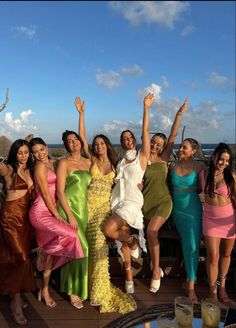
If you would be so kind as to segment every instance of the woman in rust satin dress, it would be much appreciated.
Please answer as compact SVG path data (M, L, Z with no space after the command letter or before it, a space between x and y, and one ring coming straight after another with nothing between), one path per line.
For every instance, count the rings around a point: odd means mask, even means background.
M26 292L32 292L35 288L35 283L33 271L29 257L30 241L30 223L28 219L28 213L30 206L30 192L33 186L33 181L31 177L30 170L32 163L32 159L30 155L28 142L22 139L18 139L11 146L7 160L3 163L0 163L0 175L3 176L6 184L7 192L6 199L2 206L0 217L0 293L9 295L11 299L10 306L14 319L19 325L23 325L27 324L27 320L23 312L24 304L21 297L21 293Z

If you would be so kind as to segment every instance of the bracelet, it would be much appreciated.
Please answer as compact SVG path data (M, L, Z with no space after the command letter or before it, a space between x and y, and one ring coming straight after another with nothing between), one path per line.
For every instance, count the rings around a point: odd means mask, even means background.
M181 113L176 114L180 116L183 114Z

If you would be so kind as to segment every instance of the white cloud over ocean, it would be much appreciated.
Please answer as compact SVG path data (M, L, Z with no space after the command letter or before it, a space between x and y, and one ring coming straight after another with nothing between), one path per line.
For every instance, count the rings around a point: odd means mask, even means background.
M23 138L27 135L36 131L37 131L37 126L31 122L30 121L31 117L34 113L29 109L29 110L21 112L18 118L14 118L12 112L5 112L3 116L3 118L0 122L0 135L4 135L9 138L12 139Z
M232 112L221 111L220 107L225 104L220 105L213 100L207 100L191 106L191 98L190 103L185 113L183 114L178 136L177 135L176 143L180 143L181 134L183 127L186 126L185 137L192 137L196 139L201 143L207 143L219 138L219 133L227 139L230 137L224 132L224 126L229 125L230 121L234 117L234 113ZM150 131L155 132L161 132L169 134L177 111L185 100L178 97L171 98L164 100L161 99L161 87L154 83L144 89L138 91L138 95L141 104L144 96L149 92L154 92L157 100L152 106L150 110ZM127 121L123 120L106 122L103 126L104 133L116 143L119 141L120 132L125 129L129 129L133 131L137 137L138 142L140 141L141 133L141 124L142 114L139 119L135 121Z

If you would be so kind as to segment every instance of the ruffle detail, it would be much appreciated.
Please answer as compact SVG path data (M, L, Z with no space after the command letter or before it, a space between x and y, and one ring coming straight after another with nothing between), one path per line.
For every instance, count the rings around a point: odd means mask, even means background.
M110 281L108 247L106 243L106 238L102 232L102 228L105 221L110 215L110 203L111 189L113 181L109 175L106 180L106 176L101 176L101 181L96 175L89 187L88 196L88 220L87 231L86 233L89 246L89 289L90 301L97 302L100 304L99 309L101 313L117 312L124 314L133 311L137 308L136 303L132 296L125 293L113 285Z

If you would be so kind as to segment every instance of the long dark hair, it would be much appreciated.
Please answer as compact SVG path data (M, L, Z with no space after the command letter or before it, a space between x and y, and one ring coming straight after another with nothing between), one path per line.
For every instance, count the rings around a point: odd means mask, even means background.
M47 145L43 139L39 137L34 137L36 138L32 138L29 143L30 145L30 149L32 153L32 147L35 145L42 145L46 147L47 147ZM48 158L51 159L51 158L48 154Z
M137 142L135 136L131 130L127 129L127 130L122 131L120 137L120 142L123 149L123 137L124 133L129 132L131 135L134 141L135 145L137 145Z
M215 183L214 178L216 167L217 164L223 152L224 153L228 153L230 157L228 166L224 169L223 173L225 182L226 183L230 196L233 192L234 188L234 178L232 174L232 162L233 156L231 148L226 144L224 143L219 143L217 147L215 149L211 157L211 159L209 165L209 170L208 175L206 181L205 190L204 190L210 197L214 197L215 195L214 191L215 189Z
M92 153L97 157L98 157L95 150L95 142L97 138L102 138L105 143L107 147L107 155L112 166L115 168L115 167L117 163L117 155L109 139L109 138L102 134L98 134L93 138L92 147Z
M33 163L33 159L30 151L30 147L29 142L24 139L16 139L18 140L14 141L10 148L8 156L6 160L4 161L5 163L6 164L11 166L13 170L13 184L15 187L16 181L18 165L19 165L17 158L17 154L19 150L20 147L24 146L24 145L28 147L29 152L29 156L27 161L26 164L26 168L30 170L30 173L32 177Z
M30 145L31 149L34 145L39 145L37 144L44 145L45 147L47 146L43 139L39 137L34 137L36 138L32 138L30 141Z
M74 134L79 141L80 141L81 145L81 150L85 149L84 148L84 144L81 138L76 132L67 130L62 134L62 140L64 144L65 148L68 153L70 153L70 151L68 145L67 139L68 135L73 134Z

